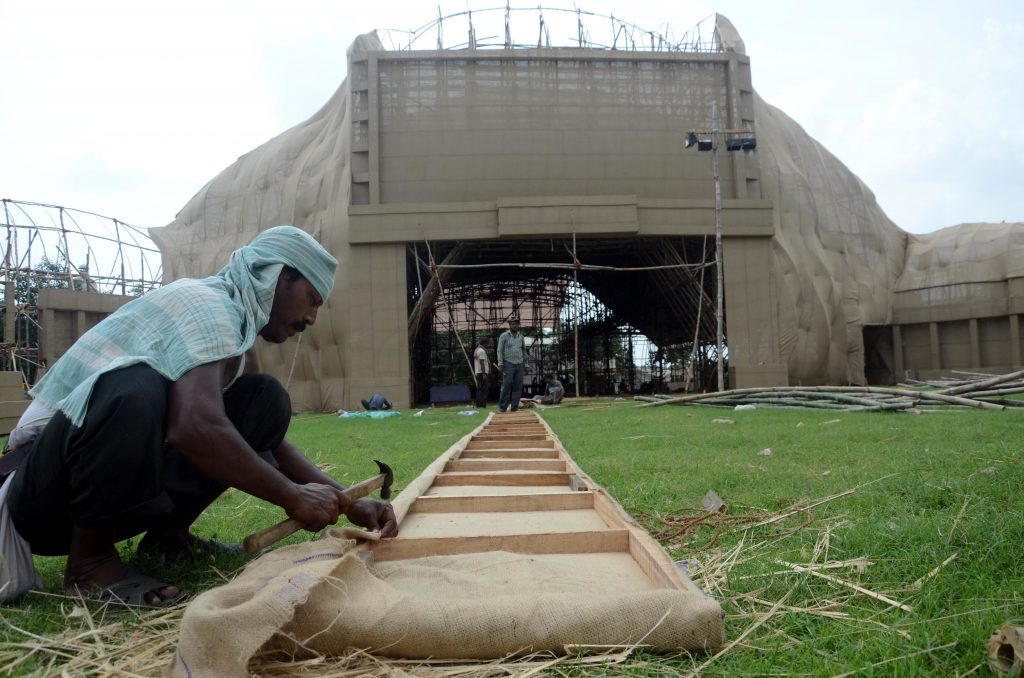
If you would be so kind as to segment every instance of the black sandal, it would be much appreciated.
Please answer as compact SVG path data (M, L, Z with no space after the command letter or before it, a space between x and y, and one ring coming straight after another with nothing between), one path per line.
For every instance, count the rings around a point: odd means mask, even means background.
M174 606L186 599L189 594L181 589L177 595L166 599L160 595L160 590L172 585L148 576L136 570L129 569L124 577L108 585L94 587L84 592L76 586L72 589L86 600L128 608L162 608ZM161 599L156 603L151 603L147 598L150 593Z

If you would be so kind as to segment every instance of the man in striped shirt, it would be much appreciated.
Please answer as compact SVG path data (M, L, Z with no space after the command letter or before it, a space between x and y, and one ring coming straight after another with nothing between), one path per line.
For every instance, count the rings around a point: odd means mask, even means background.
M213 277L177 280L128 303L80 337L32 390L35 400L10 438L24 453L6 484L0 516L17 535L20 554L67 555L64 588L94 599L140 606L162 606L177 602L183 594L179 587L133 570L122 562L114 543L146 531L138 549L172 560L224 548L194 536L190 526L228 486L277 505L312 532L334 523L342 513L355 523L392 537L398 530L392 507L371 500L349 500L342 487L284 438L292 412L288 393L276 379L261 372L254 346L257 336L278 345L312 325L333 287L338 262L317 242L300 228L281 226L263 231L249 244L233 253L227 265ZM0 567L0 600L6 599L4 573ZM5 562L6 543L0 543L0 563Z
M517 315L512 315L509 319L509 329L500 336L497 349L497 358L499 369L502 374L502 381L499 404L499 411L503 413L511 409L512 413L518 410L521 396L525 361L525 345L524 338L520 331L520 321Z

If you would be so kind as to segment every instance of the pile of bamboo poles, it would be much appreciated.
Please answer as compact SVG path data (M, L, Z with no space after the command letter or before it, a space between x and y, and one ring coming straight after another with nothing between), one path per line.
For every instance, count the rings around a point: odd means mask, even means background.
M898 387L812 386L750 388L702 394L637 396L636 400L645 401L645 406L655 406L667 404L689 404L733 408L743 405L751 405L757 408L794 409L821 409L851 412L858 411L903 411L920 412L922 407L943 406L970 407L984 409L1004 409L1008 407L1024 407L1024 400L1010 399L1005 396L1024 393L1024 370L1002 375L975 375L982 378L946 381L946 387L940 390L925 390L902 385Z

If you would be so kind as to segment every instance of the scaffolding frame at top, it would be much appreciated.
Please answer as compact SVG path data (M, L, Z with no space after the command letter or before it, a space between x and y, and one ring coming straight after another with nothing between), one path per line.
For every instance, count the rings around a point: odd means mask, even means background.
M30 384L40 364L38 337L41 322L37 303L39 290L49 288L66 289L81 292L138 296L160 285L162 274L162 255L145 230L119 219L84 210L44 203L3 198L0 202L4 251L0 273L3 277L2 334L0 341L0 370L22 370Z
M646 28L620 18L574 7L554 7L539 5L515 7L507 1L505 6L468 9L444 15L439 4L436 18L416 29L381 28L377 32L384 44L394 51L409 51L419 49L450 50L481 49L572 48L633 51L709 53L723 51L714 26L714 15L705 18L677 39L672 28L666 23L655 29ZM492 34L479 35L481 29ZM557 32L553 41L552 28ZM529 43L524 40L529 35Z

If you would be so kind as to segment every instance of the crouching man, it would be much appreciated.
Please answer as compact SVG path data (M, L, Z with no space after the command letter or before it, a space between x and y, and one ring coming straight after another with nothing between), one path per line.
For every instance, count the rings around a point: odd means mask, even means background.
M565 390L563 385L552 373L544 374L544 394L536 396L532 399L537 403L547 405L553 405L561 403L565 395Z
M313 324L332 287L338 262L308 234L290 225L266 230L232 255L228 264L213 277L179 280L130 302L81 337L32 390L34 400L10 438L12 453L24 455L10 479L5 507L18 534L36 555L68 555L64 587L96 599L157 606L178 600L180 588L130 569L119 559L115 542L146 532L138 548L173 560L196 550L224 547L193 536L189 526L229 486L277 505L313 532L336 522L340 515L385 537L398 533L391 506L368 499L351 501L342 494L343 487L321 471L284 437L292 414L288 394L277 380L261 373L254 346L257 336L278 344Z

